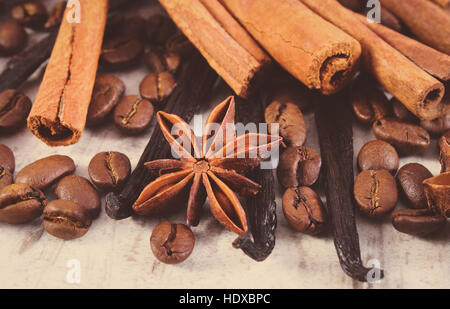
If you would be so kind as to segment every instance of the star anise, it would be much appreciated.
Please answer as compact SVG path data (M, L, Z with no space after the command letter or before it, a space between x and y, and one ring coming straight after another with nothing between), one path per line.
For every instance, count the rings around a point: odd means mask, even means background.
M200 148L194 133L189 125L178 116L160 111L157 115L159 125L166 139L170 143L172 150L180 159L164 159L147 162L146 165L150 170L159 172L159 177L145 187L133 206L134 211L140 215L151 215L167 209L179 205L187 200L187 225L192 226L198 225L201 209L208 196L211 211L214 217L227 229L239 234L244 234L248 230L246 214L235 192L242 196L258 194L261 186L242 175L260 164L263 158L262 150L270 151L274 147L280 145L281 137L257 133L249 133L236 137L234 120L235 114L235 106L234 97L229 97L215 108L208 117Z

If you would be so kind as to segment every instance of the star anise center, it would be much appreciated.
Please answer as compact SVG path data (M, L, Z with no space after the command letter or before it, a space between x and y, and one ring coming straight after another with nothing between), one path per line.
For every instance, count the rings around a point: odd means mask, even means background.
M193 172L196 173L205 173L209 171L210 170L210 166L207 160L203 159L201 159L194 163L193 168Z

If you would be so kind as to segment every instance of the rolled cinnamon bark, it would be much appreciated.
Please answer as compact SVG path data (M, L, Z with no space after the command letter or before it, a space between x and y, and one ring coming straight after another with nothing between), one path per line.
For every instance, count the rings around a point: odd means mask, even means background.
M384 6L398 17L405 23L413 34L426 44L445 53L450 54L450 16L444 12L441 8L427 0L380 0L381 4Z
M437 4L443 8L447 8L450 7L450 0L429 0Z
M347 9L341 5L335 0L299 0L321 16L334 24L351 35L359 41L363 48L363 59L366 69L371 72L383 87L397 98L401 102L413 113L421 119L434 119L438 117L442 114L444 106L441 101L445 91L443 84L424 71L416 65L376 34L359 20L355 13Z
M269 53L280 65L311 89L318 89L324 94L333 94L347 85L358 69L361 52L361 46L357 41L313 12L297 0L285 0L281 1L265 0L252 1L244 0L220 0L250 33Z
M80 6L80 23L70 23L71 20L76 21L76 11L74 7L67 7L53 50L35 101L28 119L28 128L39 138L50 146L58 146L74 144L78 141L85 126L86 118L94 84L108 10L108 0L79 0Z
M252 90L259 82L271 62L270 58L261 49L242 28L233 18L229 13L220 9L217 4L212 1L205 1L206 6L199 0L158 0L176 24L206 59L210 65L227 83L235 92L238 95L245 98L251 94ZM221 17L216 19L215 15Z

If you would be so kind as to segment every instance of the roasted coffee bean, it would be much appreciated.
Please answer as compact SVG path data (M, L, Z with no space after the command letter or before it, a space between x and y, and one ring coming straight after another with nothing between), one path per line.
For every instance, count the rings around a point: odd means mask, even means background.
M175 33L177 28L170 18L165 15L158 14L150 17L146 22L146 29L145 29L148 41L152 44L157 45L164 45L168 38Z
M357 177L354 184L354 193L355 199L361 211L369 217L376 218L383 216L392 211L396 206L398 199L398 195L397 186L394 178L387 170L364 170Z
M0 131L10 131L24 125L31 109L32 104L29 98L16 90L11 89L0 93Z
M274 101L265 109L265 120L268 125L279 123L279 134L283 137L283 141L288 145L286 146L299 147L305 143L307 133L306 125L301 111L294 103L281 103L278 101Z
M88 180L82 177L74 175L70 175L61 179L58 183L55 189L55 193L59 200L68 200L76 203L84 207L87 211L90 218L94 219L98 216L100 212L101 202L99 195L93 187Z
M362 147L359 153L358 158L358 165L361 170L376 170L383 169L388 171L392 173L396 172L399 166L399 157L397 152L393 146L386 142L379 140L375 140L367 143Z
M125 133L130 134L137 134L145 130L149 125L154 114L154 108L152 103L135 95L131 95L125 97L119 102L114 111L114 121L115 125Z
M150 242L151 249L156 258L160 261L167 264L179 264L187 259L193 251L195 243L195 238L190 228L183 224L173 224L167 221L164 221L155 227L151 235Z
M440 139L439 141L440 155L439 159L441 164L441 173L448 172L450 172L450 131L447 131Z
M429 170L421 164L415 163L411 163L403 166L398 172L396 177L398 182L400 191L402 196L406 199L407 205L411 208L417 209L426 208L427 206L424 190L423 181L433 176Z
M279 87L274 93L271 98L271 105L275 102L279 102L281 104L286 104L291 103L296 105L301 111L305 111L311 106L312 100L310 92L308 88L302 85L297 82L288 82L288 85Z
M73 173L76 167L74 161L70 157L61 155L54 155L38 160L24 167L16 176L15 183L22 183L30 185L34 188L42 190L47 188L61 178Z
M86 209L82 206L71 201L61 200L54 200L45 207L43 215L43 225L45 230L50 234L60 239L69 240L79 238L85 235L89 229L92 221Z
M37 1L26 1L26 2L19 4L15 6L11 9L11 17L22 25L36 29L42 28L48 17L47 9L43 4Z
M136 39L124 36L114 36L104 42L102 50L101 55L100 61L102 66L105 70L119 70L123 69L128 68L138 63L142 56L144 51L144 47L142 43Z
M141 97L150 101L156 105L161 105L168 97L173 91L176 86L176 83L173 76L170 72L164 72L160 73L152 73L146 76L142 81L139 87Z
M389 102L385 95L370 79L362 78L356 83L351 95L351 101L354 113L359 121L365 124L371 124L380 119L387 117L391 112L391 107Z
M66 1L61 1L56 3L50 11L49 17L44 25L45 30L50 30L55 28L59 26L61 23L63 19L64 13L67 3Z
M176 72L180 64L181 60L180 56L177 54L160 50L154 50L147 52L144 58L144 61L151 73L161 73L167 71L172 73Z
M440 117L434 120L423 120L420 122L420 126L426 130L432 135L435 136L439 136L443 134L447 131L450 130L450 109L447 109L447 112L445 113Z
M375 122L373 125L373 132L378 139L383 140L393 145L401 155L409 155L423 152L430 146L430 136L427 131L420 127L409 123L401 122L391 118L385 118Z
M446 218L450 218L450 172L446 172L434 177L424 180L423 184L428 205L429 208L435 212L440 214Z
M15 21L6 21L0 25L0 56L10 56L18 52L24 48L27 40L27 34L24 29L22 25Z
M286 188L292 187L309 186L313 185L318 179L322 162L320 155L313 149L305 146L299 147L289 147L283 152L280 158L280 162L277 169L278 179L281 185Z
M325 209L320 198L313 190L308 187L300 187L296 188L288 188L283 195L282 204L283 212L286 219L291 226L299 232L311 235L316 235L323 231L327 221Z
M107 117L113 109L117 104L122 96L125 90L125 84L118 78L112 75L106 74L97 75L90 105L87 117L87 124L91 126L99 125L105 121Z
M165 45L165 49L169 52L174 53L179 55L183 58L187 58L190 54L191 55L195 48L192 44L182 33L178 32L169 37Z
M404 122L417 123L419 122L419 119L402 104L399 100L394 97L391 100L392 107L394 116L399 120Z
M41 216L43 210L47 203L47 201L43 193L39 190L33 188L25 184L12 184L0 190L0 221L12 224L18 224L30 222Z
M117 191L128 178L131 172L131 164L129 158L124 154L117 152L101 152L94 156L89 164L88 171L91 180L98 189L108 192Z
M0 145L0 167L1 167L7 170L12 173L14 172L15 168L15 158L13 153L10 148L5 145L1 144Z
M403 209L401 210L397 210L392 213L391 218L394 228L400 232L412 235L419 236L425 236L436 232L444 227L446 222L445 218L438 214L436 214L431 211L427 209Z
M10 171L2 167L0 167L0 189L1 189L13 183L13 177Z

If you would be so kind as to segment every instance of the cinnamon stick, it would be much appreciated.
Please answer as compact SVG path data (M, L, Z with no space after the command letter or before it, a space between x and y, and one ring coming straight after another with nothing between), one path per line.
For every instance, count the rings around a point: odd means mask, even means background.
M385 41L395 48L417 65L430 74L441 80L446 81L450 80L450 56L434 49L428 46L377 23L370 23L365 16L358 15L358 18L367 26Z
M433 2L437 4L443 8L446 9L444 8L449 8L450 6L450 0L430 0Z
M281 1L265 0L252 1L242 0L220 0L250 33L269 53L280 65L311 89L317 89L326 94L335 93L347 85L358 69L361 52L361 47L356 40L328 22L318 16L297 0L285 0Z
M74 144L78 141L84 128L88 109L94 84L108 9L108 0L80 0L81 23L70 23L67 15L72 13L73 8L67 7L65 13L43 80L28 119L28 127L35 135L50 146L57 146Z
M397 98L401 102L413 113L421 119L433 119L437 118L442 114L444 106L441 101L445 91L443 84L424 71L386 42L360 21L354 13L341 5L335 0L299 0L325 19L331 22L358 40L363 48L363 59L366 69L371 72L383 87Z
M450 16L444 12L441 8L427 0L380 0L381 4L384 6L398 17L407 25L411 32L423 42L432 47L445 53L450 54Z
M245 32L238 24L233 22L233 18L230 14L220 13L220 19L217 20L214 15L221 10L217 3L207 2L209 9L199 0L158 0L176 24L206 59L210 65L227 83L235 92L238 96L247 97L251 94L253 88L258 84L269 64L270 60L259 47L246 36Z

